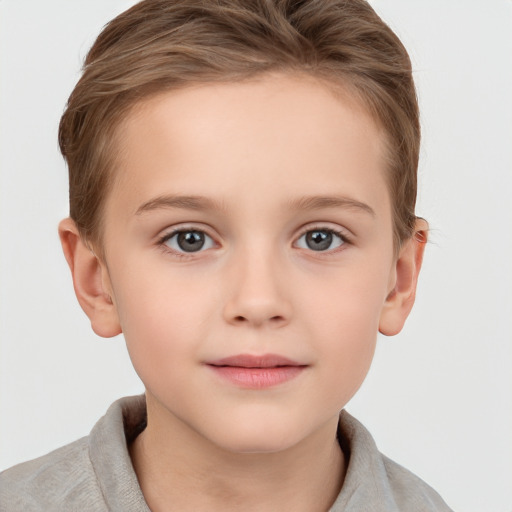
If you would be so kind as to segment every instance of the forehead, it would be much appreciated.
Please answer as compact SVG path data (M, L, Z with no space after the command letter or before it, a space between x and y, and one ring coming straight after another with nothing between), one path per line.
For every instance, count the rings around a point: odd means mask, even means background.
M339 193L360 197L366 201L383 202L372 191L380 192L384 183L385 152L384 134L361 105L341 88L331 88L309 76L273 74L242 82L204 84L162 93L139 103L124 120L118 130L119 154L116 182L112 195L115 203L141 203L164 193L177 193L193 195L217 195L228 202L242 192L248 197L260 195L263 191L278 190L292 198L310 189L312 194L327 195L332 192L333 182L339 184Z

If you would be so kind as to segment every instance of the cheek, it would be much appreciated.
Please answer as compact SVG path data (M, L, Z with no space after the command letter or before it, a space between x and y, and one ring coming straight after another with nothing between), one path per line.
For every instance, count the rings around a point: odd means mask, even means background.
M213 313L210 308L217 303L208 296L210 287L206 287L195 280L187 279L185 273L173 273L164 265L162 269L155 265L151 266L151 271L138 269L128 264L124 269L124 278L116 280L121 285L114 287L117 308L127 347L135 369L143 381L155 379L158 373L165 375L170 373L177 374L205 336L206 324ZM155 372L159 368L165 368L164 372Z
M308 331L309 337L316 340L319 357L318 364L322 365L327 376L325 384L330 387L330 395L336 390L336 400L344 404L353 396L363 381L370 367L376 344L380 314L385 297L387 281L387 276L382 272L368 270L368 266L364 271L358 272L352 271L346 275L331 276L324 284L322 293L317 290L303 306L303 317L310 319L305 327Z
M338 299L331 307L316 311L316 317L324 327L322 337L323 343L321 349L325 356L323 361L334 369L335 375L341 376L348 381L363 379L369 368L374 353L378 330L379 308L369 300L352 295L347 299Z
M361 340L377 334L380 315L387 293L389 277L389 268L382 264L378 265L374 261L372 265L349 265L345 268L334 269L321 276L318 272L307 277L309 282L300 284L298 288L304 290L310 290L309 294L302 294L302 302L301 307L305 313L309 311L309 316L315 326L324 331L328 339L334 336L341 340Z
M353 397L363 382L370 368L374 356L377 338L377 323L372 316L361 314L360 310L351 303L351 307L344 308L340 314L340 309L330 312L324 312L326 325L329 325L329 330L323 338L318 365L324 375L322 399L326 410L334 409L337 411ZM343 308L343 304L339 304L339 308Z

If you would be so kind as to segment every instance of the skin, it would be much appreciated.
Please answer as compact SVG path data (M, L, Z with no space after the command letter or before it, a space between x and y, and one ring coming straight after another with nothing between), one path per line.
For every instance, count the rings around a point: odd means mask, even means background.
M115 184L106 201L103 239L105 259L99 259L81 240L73 222L66 218L59 227L63 248L72 271L76 294L96 333L107 338L123 332L134 367L146 387L148 426L130 448L134 467L151 511L176 510L325 511L331 506L340 489L347 464L335 436L339 413L363 382L372 361L378 331L388 335L399 333L412 307L425 237L415 237L403 244L397 257L393 247L391 201L385 182L384 133L349 95L335 95L325 85L304 76L276 74L242 83L202 85L162 94L138 105L118 129L122 143ZM270 354L282 355L305 366L298 376L280 385L260 389L246 389L220 378L206 363L236 354ZM184 253L171 233L175 230L206 232L205 244L201 251ZM315 231L333 239L327 250L312 250L305 236ZM418 233L428 229L425 223L418 221ZM202 201L177 198L201 196Z

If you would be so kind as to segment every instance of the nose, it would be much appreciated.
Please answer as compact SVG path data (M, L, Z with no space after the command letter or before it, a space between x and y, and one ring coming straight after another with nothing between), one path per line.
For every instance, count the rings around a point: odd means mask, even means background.
M287 285L286 278L283 266L275 255L265 255L260 252L258 254L254 253L241 255L237 262L233 262L229 275L230 281L228 298L224 306L224 317L227 322L233 325L244 325L254 327L261 327L265 326L277 328L288 324L291 318L292 310L291 304L288 298L290 291Z

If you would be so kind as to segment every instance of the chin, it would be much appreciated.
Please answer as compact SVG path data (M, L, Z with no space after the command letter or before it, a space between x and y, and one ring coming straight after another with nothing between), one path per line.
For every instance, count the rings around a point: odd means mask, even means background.
M235 428L228 428L222 429L222 435L218 436L212 436L210 439L220 448L228 452L239 454L270 454L284 451L291 448L302 440L308 434L295 431L291 425L280 422L273 424L269 422L259 422L255 421L250 424L242 425L240 423L233 425Z

